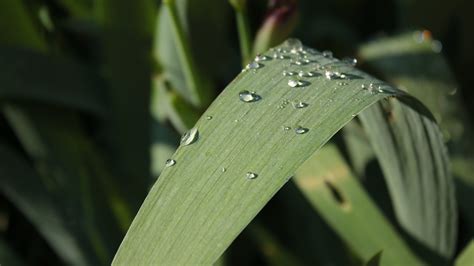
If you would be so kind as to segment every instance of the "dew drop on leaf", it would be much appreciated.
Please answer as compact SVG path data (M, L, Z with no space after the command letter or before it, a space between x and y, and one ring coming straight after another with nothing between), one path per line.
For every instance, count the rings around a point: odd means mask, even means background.
M295 128L295 133L298 134L304 134L308 132L309 130L308 128L304 128L304 127L299 126Z
M258 174L251 172L247 172L246 176L248 180L249 179L256 179L258 176Z
M199 138L199 134L198 129L195 127L184 133L181 139L180 143L182 146L186 146L191 144L195 142Z
M346 64L354 67L355 65L356 67L357 62L358 62L356 58L353 58L347 57L343 59L342 62Z
M308 104L300 101L299 102L293 103L294 108L299 109L304 108L308 106Z
M247 90L246 90L239 92L239 97L242 102L246 102L247 103L259 101L262 98L254 92L251 92Z
M246 67L248 69L258 69L264 66L262 65L264 64L261 64L255 61L253 61L249 63Z
M171 167L175 165L176 164L176 160L172 159L167 159L165 163L165 167Z

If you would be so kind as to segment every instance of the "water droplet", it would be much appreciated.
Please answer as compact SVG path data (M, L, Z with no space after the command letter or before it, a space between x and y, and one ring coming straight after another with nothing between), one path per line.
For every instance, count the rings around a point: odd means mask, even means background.
M309 130L308 128L304 128L304 127L299 126L295 128L295 133L298 134L304 134L308 132Z
M293 59L292 61L291 59L291 64L293 65L304 66L302 65L306 65L311 61L305 60Z
M205 119L207 120L211 120L213 117L209 115L208 116L207 115Z
M165 163L165 167L171 167L175 165L176 163L177 162L173 159L167 159Z
M283 54L277 52L275 53L274 53L272 57L275 59L284 60L284 59L288 59L289 57Z
M347 76L343 73L336 71L326 70L325 73L325 77L330 80L335 79L345 79Z
M310 71L299 71L298 74L300 77L314 77L318 74L316 72Z
M294 53L302 50L303 48L302 42L299 40L294 38L290 38L285 41L284 45L290 49L292 53Z
M255 61L253 61L249 63L246 67L246 69L258 69L264 66L262 65L264 64L261 64Z
M322 55L327 58L332 58L333 56L333 55L332 51L326 50L322 52Z
M342 62L348 65L353 66L353 67L356 66L357 62L358 62L356 58L353 58L347 57L345 58L341 61L344 61Z
M302 80L291 79L288 81L288 85L293 88L298 87L303 87L309 85L310 83L306 81Z
M180 144L183 146L185 146L189 145L193 143L198 139L199 135L198 129L194 127L185 133L184 134L181 139Z
M283 72L283 76L293 76L297 74L298 73L294 71L290 71L284 70Z
M271 57L264 55L257 55L255 59L256 62L267 61L271 60Z
M239 96L240 100L247 103L259 101L262 98L254 92L250 92L246 90L239 92Z
M292 130L291 129L291 127L289 126L283 126L283 130L286 131Z
M346 82L338 82L337 84L340 86L345 86L349 84Z
M298 102L293 103L294 108L299 109L304 108L308 106L308 104L300 101Z
M258 176L258 174L251 172L247 172L246 176L248 180L249 179L256 179Z
M221 170L221 172L226 172L228 170L224 167L222 167Z

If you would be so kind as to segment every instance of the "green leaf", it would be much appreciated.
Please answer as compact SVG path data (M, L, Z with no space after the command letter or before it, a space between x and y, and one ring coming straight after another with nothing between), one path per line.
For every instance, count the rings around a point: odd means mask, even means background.
M30 165L13 150L0 142L0 190L22 212L44 237L63 260L70 264L76 264L85 265L87 260L80 244L69 229L66 221L59 210L59 206L55 204L40 178ZM3 264L7 262L2 260Z
M232 17L231 8L227 1L217 0L203 1L176 0L175 3L178 15L179 22L182 24L184 33L189 40L190 52L191 53L203 86L207 91L202 91L206 105L212 100L213 91L208 91L213 88L215 79L232 78L233 73L235 64L225 64L221 64L222 58L228 58L232 59L234 63L238 62L239 58L233 54L232 45L228 37L229 33L226 21L231 21ZM192 97L191 90L185 80L184 68L178 54L177 44L172 30L171 19L168 8L160 8L159 14L157 20L154 48L154 54L155 58L163 67L166 78L172 85L187 101L192 102Z
M334 144L328 144L301 166L297 171L294 179L300 190L305 194L307 198L328 223L360 258L363 261L369 261L375 253L384 250L384 254L381 260L383 265L416 265L422 263L404 242L395 229L386 219L361 187Z
M152 35L156 8L152 0L129 1L121 1L101 0L96 2L96 13L101 32L100 41L103 46L102 65L102 70L107 83L107 98L110 105L111 117L107 133L107 138L111 147L112 159L118 167L114 169L118 184L126 193L127 200L131 203L133 213L137 210L146 194L151 179L149 150L150 146L150 114L149 110L150 102L152 64Z
M403 93L351 67L308 48L303 48L309 58L328 68L331 66L346 75L346 80L337 79L335 72L332 79L325 78L325 74L307 78L301 87L292 88L288 84L288 77L281 75L285 69L298 70L307 70L315 68L311 64L300 66L289 65L289 59L265 61L260 69L245 71L236 78L213 103L196 125L200 138L192 145L179 147L173 158L177 164L165 169L147 197L114 259L114 265L140 264L207 264L215 262L233 240L281 187L285 184L300 165L327 142L333 135L357 114L378 101L389 96L400 96L403 101L398 104L401 113L407 115L413 127L427 133L420 145L425 145L417 155L436 158L429 165L425 160L410 162L413 167L419 169L418 173L408 172L410 179L417 180L431 174L433 183L425 187L433 191L429 193L420 186L422 194L437 194L440 199L429 204L416 204L400 201L404 210L415 215L430 228L443 224L452 225L450 209L445 204L452 203L452 186L450 172L437 170L447 168L446 156L441 137L435 123L416 101ZM389 176L394 183L403 184L398 173L398 160L391 163L387 159L385 168L395 172ZM255 91L260 97L258 101L246 102L239 100L239 93L245 90ZM367 123L371 122L370 118L381 116L378 105L367 111ZM412 136L408 130L402 139L408 142L419 139L417 135ZM289 102L307 102L309 107L296 109ZM419 207L427 208L435 216L418 215L423 212ZM301 61L300 54L289 54L285 55ZM434 231L444 235L446 228L442 227ZM298 42L292 41L293 45L284 49L298 48ZM410 187L395 187L409 192ZM394 141L381 133L389 143ZM292 130L284 130L284 126L289 126ZM381 127L372 125L375 131ZM211 121L204 118L212 115ZM345 81L348 85L337 85ZM439 181L443 185L436 188Z
M457 196L463 218L467 220L472 230L474 223L471 204L474 179L473 172L466 169L459 169L470 163L468 154L472 154L474 147L472 139L472 128L469 122L458 91L458 86L448 64L438 49L440 44L429 36L419 39L427 32L415 31L396 36L381 38L360 47L359 54L366 67L385 79L415 96L428 107L440 124L451 155L457 162L464 161L465 163L453 163L453 170L457 179Z
M0 47L0 102L33 103L43 104L56 107L59 106L88 113L100 118L105 118L106 114L106 110L104 98L101 94L101 88L104 84L97 74L76 63L57 57L48 56L24 49Z
M464 249L461 253L457 258L455 262L455 265L458 266L466 266L473 265L474 263L474 241L471 241L468 245L468 246L464 248Z

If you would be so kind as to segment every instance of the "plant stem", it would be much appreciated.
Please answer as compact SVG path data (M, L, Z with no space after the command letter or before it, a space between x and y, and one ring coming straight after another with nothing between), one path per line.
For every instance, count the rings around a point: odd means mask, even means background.
M237 10L236 8L236 18L237 26L239 37L240 45L242 60L242 65L245 66L248 62L250 60L251 54L251 47L252 43L249 23L247 14L246 9Z
M204 96L204 87L198 74L197 68L194 59L191 49L189 40L187 36L184 32L183 26L179 19L177 10L176 5L174 0L163 1L164 6L168 9L171 19L172 29L174 33L180 62L183 68L184 76L185 74L186 83L191 93L191 100L194 105L198 107L201 107L205 101Z

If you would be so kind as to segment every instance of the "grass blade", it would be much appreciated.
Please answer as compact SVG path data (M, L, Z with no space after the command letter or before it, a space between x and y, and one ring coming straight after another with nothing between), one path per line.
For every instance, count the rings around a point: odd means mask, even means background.
M378 252L383 250L384 254L381 258L382 265L414 265L423 264L409 248L400 237L395 229L380 212L357 181L344 161L342 156L334 145L328 144L316 154L305 162L298 170L295 175L295 182L312 204L338 234L363 261L368 261Z
M213 103L196 125L199 131L199 139L192 145L179 147L173 158L177 162L175 166L166 168L150 192L127 234L114 260L114 265L138 264L207 264L215 262L232 241L280 188L284 185L299 166L323 145L356 114L382 99L391 96L409 96L337 60L327 57L316 51L300 47L298 41L293 40L285 43L284 50L302 50L309 58L333 72L314 74L296 87L289 86L289 79L281 74L285 70L313 70L314 66L301 62L300 53L285 53L285 58L292 57L292 65L289 59L267 60L261 68L246 71L238 76ZM437 146L439 135L430 131L428 147L435 156L444 157L444 150ZM261 97L259 101L247 102L239 100L239 93L245 90L253 90ZM412 107L419 108L415 105L403 105L403 110L420 119L424 118L425 112L417 113ZM296 109L289 102L307 102L309 107ZM426 130L436 131L436 124L427 117L423 122L435 127ZM369 83L381 84L379 90L369 90ZM435 167L445 167L445 160L437 160ZM248 179L248 172L259 174L255 179ZM445 180L450 181L450 175L443 172ZM419 169L431 173L434 169ZM451 189L450 183L446 182L446 189ZM284 130L284 126L290 126L292 130ZM435 206L444 210L444 205ZM205 118L212 115L211 121ZM419 178L414 174L413 179Z

